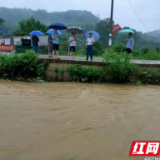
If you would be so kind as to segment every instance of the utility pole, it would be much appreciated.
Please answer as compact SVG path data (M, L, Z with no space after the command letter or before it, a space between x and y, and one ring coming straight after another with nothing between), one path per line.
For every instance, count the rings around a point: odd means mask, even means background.
M109 40L109 46L111 49L112 43L112 32L113 22L113 18L114 4L114 0L111 0L111 12L110 23L110 27Z

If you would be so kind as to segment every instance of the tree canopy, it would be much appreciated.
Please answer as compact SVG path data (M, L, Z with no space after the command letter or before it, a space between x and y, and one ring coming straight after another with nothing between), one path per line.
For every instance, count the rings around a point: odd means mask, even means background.
M1 26L4 22L5 24L5 20L2 18L0 18L0 24Z
M13 31L14 34L28 34L33 31L35 30L39 30L43 32L46 32L48 29L48 27L44 24L40 22L41 21L35 19L34 17L30 17L29 19L25 20L21 20L19 23L18 29Z

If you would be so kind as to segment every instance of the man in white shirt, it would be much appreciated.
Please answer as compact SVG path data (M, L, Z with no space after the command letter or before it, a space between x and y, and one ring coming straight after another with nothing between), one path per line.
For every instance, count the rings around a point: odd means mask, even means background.
M93 58L93 45L95 41L92 35L92 33L89 33L89 37L87 39L86 44L87 52L87 56L86 60L88 61L89 55L90 53L91 62Z
M75 59L75 55L76 47L77 39L75 37L75 33L72 33L72 35L69 39L70 45L70 56L74 55L73 56L73 59Z

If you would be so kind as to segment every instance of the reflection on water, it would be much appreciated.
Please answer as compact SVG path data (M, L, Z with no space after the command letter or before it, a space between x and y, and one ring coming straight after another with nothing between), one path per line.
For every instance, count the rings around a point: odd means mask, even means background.
M7 160L66 160L70 158L78 156L77 160L127 160L129 159L140 160L144 159L136 157L132 158L128 156L132 140L160 140L160 131L159 127L160 117L160 86L150 86L142 87L125 85L105 84L89 84L67 83L58 83L38 84L14 82L0 80L0 159Z

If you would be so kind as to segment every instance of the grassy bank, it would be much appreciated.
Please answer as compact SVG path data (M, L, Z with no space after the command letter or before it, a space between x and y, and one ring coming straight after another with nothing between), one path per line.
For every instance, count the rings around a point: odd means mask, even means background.
M77 82L88 82L97 83L101 82L122 83L145 84L160 84L160 69L151 69L149 68L144 70L137 65L130 62L134 55L129 55L125 53L119 52L110 51L106 50L103 55L103 59L104 59L102 67L85 66L77 65L70 65L67 69L55 67L53 69L56 75L51 81L61 81L61 82L65 81L64 74L65 76L65 72L69 72L70 80ZM40 63L38 56L33 51L29 50L24 53L20 55L18 54L4 55L0 55L0 77L12 80L15 80L31 82L37 82L44 83L47 71L47 64Z

